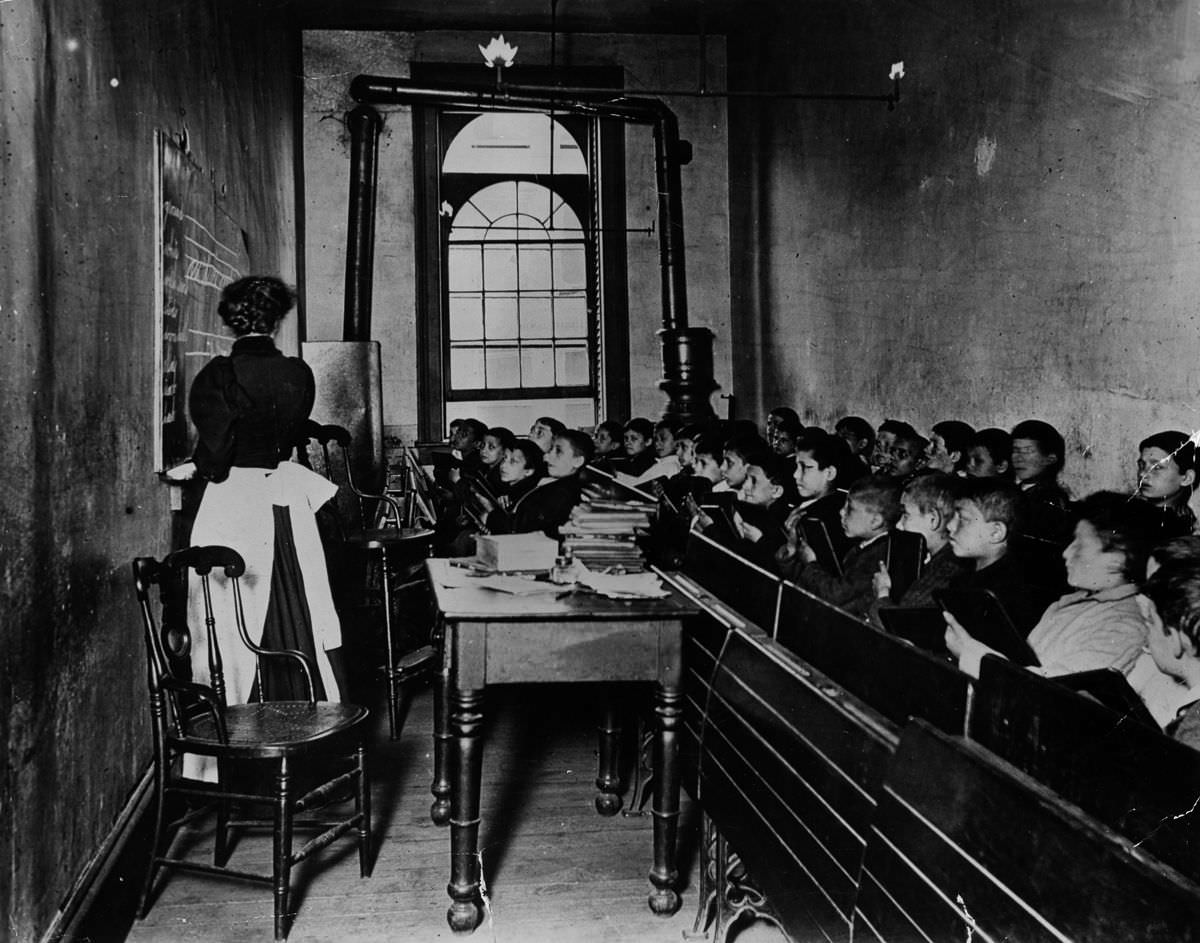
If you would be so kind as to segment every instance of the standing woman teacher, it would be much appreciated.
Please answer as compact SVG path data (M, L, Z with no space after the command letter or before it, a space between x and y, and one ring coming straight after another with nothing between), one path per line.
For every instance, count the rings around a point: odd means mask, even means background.
M248 635L265 649L293 649L306 653L319 669L313 678L317 700L338 700L338 690L327 650L341 646L341 635L314 513L337 493L335 484L290 459L314 404L315 386L311 369L300 358L284 356L273 343L274 332L295 303L294 291L274 276L248 276L226 286L217 311L236 339L230 355L212 358L195 377L189 395L189 413L200 437L193 456L198 475L207 481L190 540L193 545L226 545L238 551L246 562L242 593ZM232 615L232 591L213 580L229 702L246 702L256 694L255 657L239 639ZM270 700L305 699L302 679L286 658L263 661L263 698ZM196 680L208 680L205 633L197 633L191 662ZM198 591L188 594L193 616L203 608Z

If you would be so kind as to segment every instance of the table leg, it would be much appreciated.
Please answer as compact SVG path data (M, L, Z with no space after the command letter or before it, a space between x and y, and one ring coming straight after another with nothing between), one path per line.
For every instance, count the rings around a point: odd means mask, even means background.
M478 854L480 791L482 763L482 689L453 690L450 699L449 768L453 783L450 800L451 877L447 889L453 901L447 912L448 924L453 931L464 933L474 931L482 921L483 913L480 891L480 863Z
M611 816L618 814L622 804L622 799L619 793L620 780L619 775L619 754L621 730L620 717L617 706L610 697L604 708L601 724L598 730L598 772L596 784L601 793L595 799L595 808L600 815Z
M430 811L432 821L437 825L449 824L451 812L450 804L451 786L448 766L449 718L450 714L449 699L450 684L447 659L443 659L444 663L435 685L433 746L434 762L434 778L430 788L434 799Z
M680 782L678 728L682 715L681 694L678 688L655 683L655 713L657 721L653 752L654 779L653 788L653 846L654 862L648 878L653 886L648 901L651 911L665 917L673 914L681 907L681 899L677 891L676 847L680 804Z

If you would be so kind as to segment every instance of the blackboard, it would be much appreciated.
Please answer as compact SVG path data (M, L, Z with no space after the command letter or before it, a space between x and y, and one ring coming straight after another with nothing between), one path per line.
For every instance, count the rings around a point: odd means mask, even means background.
M218 194L204 173L169 134L158 132L155 140L157 197L156 256L158 272L156 282L155 462L157 470L168 469L191 457L197 436L187 414L187 395L192 379L210 358L230 351L233 339L216 314L221 290L229 283L249 273L250 263L245 232L220 208Z

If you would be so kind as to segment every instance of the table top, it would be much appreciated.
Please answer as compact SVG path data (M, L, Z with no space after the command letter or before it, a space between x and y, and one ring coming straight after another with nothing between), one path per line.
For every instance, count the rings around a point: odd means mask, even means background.
M447 620L471 620L506 621L662 619L681 618L698 613L699 609L664 580L663 587L670 594L662 598L612 598L563 586L561 595L551 592L516 595L487 588L478 584L481 578L465 568L453 566L445 558L430 558L425 562L439 610Z

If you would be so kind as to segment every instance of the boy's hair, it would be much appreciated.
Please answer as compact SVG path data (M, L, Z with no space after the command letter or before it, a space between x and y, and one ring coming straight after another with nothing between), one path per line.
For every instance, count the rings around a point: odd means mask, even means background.
M510 429L500 426L496 426L487 429L485 435L489 435L497 439L498 443L502 449L511 448L516 441L516 436Z
M682 427L682 423L675 419L671 418L663 418L654 423L654 431L656 432L660 429L666 429L670 431L673 437L677 435Z
M948 522L954 511L954 503L963 493L964 479L952 474L934 470L929 470L916 475L903 489L903 495L909 498L923 514L936 510L942 516L943 526Z
M868 440L867 450L874 446L876 431L868 421L861 417L853 415L841 418L835 425L835 432L840 432L843 428L849 431L857 438L862 438Z
M975 436L975 430L967 423L956 420L946 420L933 425L931 431L942 438L948 452L960 452L961 457L960 462L965 463L969 447Z
M755 455L752 459L748 457L746 459L748 463L762 469L764 476L773 484L783 487L786 493L789 489L789 485L794 485L794 478L790 467L790 463L773 452L766 451Z
M783 424L791 424L797 427L803 428L799 415L793 408L786 406L776 406L768 412L768 417L773 416L778 418Z
M1028 439L1034 441L1042 453L1056 455L1056 461L1048 471L1056 476L1062 469L1065 463L1065 441L1060 432L1047 422L1034 419L1020 421L1011 431L1011 439Z
M648 442L652 441L654 434L654 427L647 418L640 417L636 417L629 420L624 427L623 432L635 432L639 434Z
M773 453L768 443L755 431L753 434L739 435L734 436L727 440L724 446L724 453L733 453L739 456L749 463L757 464L759 463L750 461L764 453Z
M1142 593L1150 599L1166 627L1176 629L1200 649L1200 568L1193 563L1174 562L1160 567L1142 588Z
M1006 431L1000 428L990 427L977 431L973 436L968 448L981 447L987 451L995 464L1006 463L1011 464L1012 454L1012 436Z
M467 429L471 432L475 442L481 443L488 430L485 424L481 421L475 418L465 418L461 420L460 427Z
M806 428L796 443L796 452L808 452L821 470L834 465L840 477L846 464L851 457L849 446L842 438L815 427Z
M1141 441L1138 446L1139 453L1143 450L1150 448L1157 448L1167 453L1178 468L1181 474L1196 468L1196 449L1191 436L1183 432L1172 430L1155 433Z
M1143 501L1131 501L1128 495L1110 491L1101 491L1091 494L1078 503L1075 508L1077 519L1088 522L1096 530L1104 551L1121 553L1124 557L1121 573L1129 583L1137 582L1144 576L1147 557L1159 530L1159 520L1153 509Z
M856 480L848 489L848 497L880 515L886 528L891 529L898 521L902 512L900 502L901 486L895 479L877 475L867 475Z
M615 420L605 420L597 425L596 431L605 430L614 441L620 441L624 431L624 426L619 422Z
M898 445L902 443L912 447L912 451L919 456L927 455L929 440L923 436L910 426L906 424L907 428L905 431L897 432L894 441L894 445Z
M963 480L960 493L956 500L970 502L976 506L985 521L1002 523L1006 526L1010 539L1020 528L1021 491L1016 485L1005 480L996 478L976 478Z
M564 440L571 447L575 455L584 459L585 463L590 462L595 453L595 447L592 437L578 430L569 429L559 433L554 438Z
M1168 540L1152 548L1148 556L1152 558L1162 566L1178 563L1188 563L1200 570L1200 536L1194 535L1185 535Z
M724 444L722 438L712 430L700 433L694 437L693 442L694 452L698 455L709 455L718 463L724 458Z
M919 434L913 426L905 421L893 419L885 419L878 428L877 433L890 432L897 439L904 438L919 437Z
M566 424L557 419L552 417L545 416L536 418L535 424L543 424L550 428L553 436L557 436L567 430Z
M543 477L546 473L545 457L540 447L529 438L518 438L511 448L522 453L524 457L526 468L533 471L535 477Z
M799 436L804 432L806 428L798 418L794 419L784 415L776 426L776 430L785 432L789 434L794 438Z

